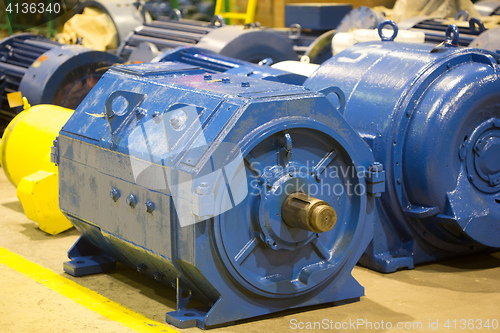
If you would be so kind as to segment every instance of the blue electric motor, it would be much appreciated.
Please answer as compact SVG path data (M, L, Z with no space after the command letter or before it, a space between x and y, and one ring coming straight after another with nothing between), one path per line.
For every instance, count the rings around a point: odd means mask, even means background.
M263 64L256 64L246 61L224 56L214 52L196 47L179 47L165 52L151 61L154 62L161 62L170 61L179 62L203 68L208 73L225 73L239 75L284 83L299 85L303 84L307 77L306 76L292 73L278 69L272 68Z
M197 326L204 328L287 309L326 303L357 300L364 294L363 289L351 276L351 271L373 236L374 197L384 190L384 172L380 163L375 163L369 147L350 127L325 95L342 95L336 87L328 88L321 93L309 91L301 87L228 74L209 74L191 65L166 62L112 67L102 78L78 108L61 131L53 152L53 159L59 166L60 208L83 235L68 253L72 260L64 264L65 271L75 276L106 271L118 260L153 278L177 289L177 311L167 313L167 321L179 327ZM189 308L188 304L193 297L207 304L205 308Z
M482 251L490 251L500 246L500 55L485 50L455 47L459 33L451 25L447 32L447 40L443 46L395 43L385 36L386 41L358 44L342 52L324 64L306 81L305 86L312 90L321 89L335 82L344 91L346 98L344 117L372 148L376 159L385 165L387 174L386 192L377 200L374 238L360 262L364 266L383 272L393 272L400 268L413 268L415 264Z
M28 99L31 104L53 104L66 107L74 110L96 83L104 72L99 70L119 62L118 57L109 53L88 49L78 45L65 45L54 42L45 37L32 34L24 33L10 36L0 41L0 91L1 99L0 124L6 126L20 110L10 108L7 102L6 94L19 91Z

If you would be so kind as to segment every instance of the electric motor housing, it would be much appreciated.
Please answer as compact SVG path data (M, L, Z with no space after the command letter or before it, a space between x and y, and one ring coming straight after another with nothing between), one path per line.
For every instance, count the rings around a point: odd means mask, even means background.
M302 85L307 77L303 75L293 73L278 69L272 68L263 64L256 64L246 61L224 56L208 50L195 47L180 47L175 49L165 52L152 60L152 62L180 62L186 64L203 68L208 73L225 73L255 78L260 78L267 80L297 85Z
M290 41L272 30L256 27L252 25L240 26L226 26L221 16L215 16L210 23L178 18L169 18L161 17L157 20L143 25L134 30L121 45L118 51L118 56L125 61L137 61L148 62L163 52L181 46L194 46L205 49L230 57L256 63L267 58L272 58L275 62L287 60L296 60L297 56Z
M70 275L81 275L102 272L112 268L115 261L120 261L177 290L177 311L167 313L167 321L181 328L196 326L205 328L286 309L326 303L358 300L364 289L351 277L351 271L372 237L374 197L384 190L384 173L382 165L375 163L369 147L347 124L329 98L343 95L335 86L316 93L297 86L223 73L210 74L199 68L181 63L166 62L112 67L103 77L76 110L59 134L53 157L59 168L60 208L83 235L68 253L71 260L63 266ZM192 297L207 304L207 308L187 308Z
M376 202L375 236L360 262L364 266L383 272L392 272L402 268L412 268L417 264L457 256L498 249L500 244L500 55L486 50L456 47L457 31L452 39L453 26L447 33L447 42L443 45L393 43L390 38L381 42L360 43L349 48L323 64L305 83L305 87L316 91L335 81L347 97L344 117L372 148L376 159L385 165L387 174L386 192Z
M107 68L119 61L117 57L109 53L91 50L78 45L65 45L54 42L44 37L31 34L16 34L1 40L0 45L0 82L2 100L1 119L4 127L21 110L9 108L6 97L8 93L20 91L28 100L31 104L52 104L72 109L76 108L90 90L96 83Z

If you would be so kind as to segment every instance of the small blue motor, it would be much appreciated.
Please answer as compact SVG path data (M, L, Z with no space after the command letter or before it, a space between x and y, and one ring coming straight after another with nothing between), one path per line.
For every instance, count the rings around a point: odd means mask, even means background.
M329 87L319 92L311 92L302 87L229 74L210 74L193 66L179 63L166 62L113 67L107 72L77 109L60 133L53 155L59 166L60 208L83 235L69 252L70 261L64 264L64 271L76 276L106 271L118 260L177 290L177 311L167 313L167 321L179 327L197 326L205 328L287 309L327 303L357 300L364 294L363 287L351 277L351 271L373 236L374 197L384 191L384 172L381 164L375 162L368 146L349 126L328 97L343 96L338 88ZM188 304L193 297L207 304L205 308L189 308Z
M397 33L397 27L393 24L395 32L392 37L384 37L385 41L358 44L340 53L321 66L305 83L306 88L317 91L335 82L344 92L346 97L345 118L372 148L376 159L385 164L387 175L386 192L377 200L374 239L359 263L381 272L392 272L402 268L413 268L415 264L482 251L490 251L500 246L500 55L486 50L455 47L459 33L453 25L448 28L446 42L441 46L426 44L408 44L391 42Z

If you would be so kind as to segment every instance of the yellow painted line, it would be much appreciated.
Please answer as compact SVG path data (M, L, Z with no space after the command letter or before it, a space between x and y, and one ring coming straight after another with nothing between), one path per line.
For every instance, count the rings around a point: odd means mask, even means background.
M4 248L0 247L0 263L23 274L32 279L97 313L107 318L139 332L156 332L179 333L180 332L167 326L164 324L150 319L123 306L105 297L66 278L57 274L51 270L43 267L24 258Z

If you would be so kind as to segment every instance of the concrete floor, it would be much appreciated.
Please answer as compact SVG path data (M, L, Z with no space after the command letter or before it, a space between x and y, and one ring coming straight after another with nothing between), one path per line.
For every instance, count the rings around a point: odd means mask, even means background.
M500 253L481 255L420 266L410 271L402 271L391 274L382 274L359 267L354 268L353 276L365 287L366 295L358 302L336 307L323 306L295 311L287 311L255 320L249 320L232 326L211 330L215 332L277 332L300 331L294 327L302 323L327 321L344 322L364 320L375 324L391 322L393 329L365 329L365 326L345 328L341 332L492 332L500 330L470 328L460 329L461 320L472 320L476 323L495 320L500 321ZM173 310L175 306L175 292L122 265L113 273L74 278L62 272L62 264L66 259L66 252L78 238L78 232L73 229L56 236L50 236L39 230L36 224L24 216L22 207L15 196L15 190L0 171L0 246L73 281L157 322L164 323L164 313ZM5 265L0 264L0 332L129 332L133 331L120 323L109 319ZM397 322L411 322L406 325L422 325L420 329L416 326L412 329L396 329ZM437 322L439 329L429 330L429 322ZM310 329L309 331L340 331L332 329ZM200 329L188 329L181 332L196 332ZM443 327L448 319L451 328ZM457 330L453 326L453 320L456 320ZM170 331L165 323L164 331Z

